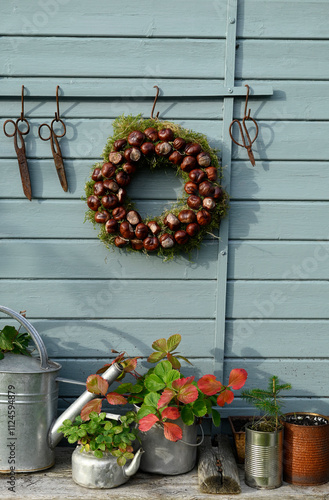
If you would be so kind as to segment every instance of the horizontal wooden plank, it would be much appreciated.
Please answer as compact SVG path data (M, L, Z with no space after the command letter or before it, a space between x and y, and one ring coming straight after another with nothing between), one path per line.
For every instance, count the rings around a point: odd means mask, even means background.
M131 254L110 251L98 240L22 240L18 243L14 240L0 240L1 270L1 277L12 279L28 278L32 276L36 278L84 278L88 276L92 278L103 278L105 272L108 279L117 277L117 270L121 268L125 271L121 276L130 279L142 279L150 272L145 269L152 270L153 279L213 279L216 274L218 259L218 242L214 240L205 242L201 251L195 250L189 258L183 255L164 266L162 259L156 258L147 259L144 255L139 253L132 258ZM22 259L22 244L24 248L24 256Z
M329 75L329 41L297 40L261 40L244 40L237 42L236 61L236 78L250 79L274 79L315 80L328 79Z
M93 77L100 78L129 77L133 76L146 78L153 77L204 78L224 78L224 60L225 40L197 39L189 39L109 38L70 37L19 37L3 37L2 42L2 49L0 55L0 71L3 76L55 76L60 72L61 77Z
M178 333L182 335L182 340L178 350L187 357L211 357L214 343L215 329L215 320L205 320L143 319L137 320L133 319L90 319L54 320L30 318L29 310L26 315L30 323L35 327L45 344L50 358L99 358L107 356L113 359L114 354L110 350L114 349L120 352L125 351L128 356L148 356L152 351L151 345L157 338L167 338L171 335ZM1 313L0 329L9 324L17 327L18 323ZM207 337L207 342L200 342L200 338Z
M153 271L145 269L145 280L129 280L125 274L125 270L120 268L116 270L116 279L80 280L0 280L0 303L6 303L7 307L17 311L25 309L29 311L29 317L44 318L78 319L85 318L91 319L98 318L134 318L171 319L175 318L184 319L188 318L211 319L215 317L216 305L216 280L153 280Z
M59 139L60 148L64 159L74 158L93 159L100 157L108 137L113 134L112 124L112 120L106 119L73 119L69 120L65 120L66 128L66 134L63 138ZM26 153L28 158L52 158L51 147L49 141L41 141L38 135L38 131L39 125L45 120L30 120L30 133L25 137ZM210 145L219 150L221 146L220 142L222 123L221 121L206 120L179 120L179 124L183 127L206 135ZM16 158L13 139L7 137L2 133L0 136L0 146L1 156L7 158ZM129 104L126 109L122 109L118 115L124 113L129 115ZM3 118L0 122L0 129L2 129L5 120ZM50 124L52 117L45 121ZM11 128L6 131L11 134Z
M237 239L306 240L329 240L329 227L327 221L327 215L329 208L328 202L281 202L232 201L230 205L230 239Z
M226 0L205 0L201 3L197 0L180 0L180 2L159 3L155 6L153 0L141 0L137 3L132 0L111 0L111 4L104 0L100 0L92 4L87 0L56 0L28 6L24 0L18 0L13 6L10 2L3 5L0 26L0 34L5 35L11 34L20 35L71 35L113 37L123 36L140 37L205 37L225 37L226 23Z
M328 347L328 336L329 320L272 320L263 319L258 320L246 319L242 320L228 320L226 324L225 347L225 356L229 358L252 358L256 357L265 358L322 358L326 352Z
M327 281L286 281L259 281L256 285L255 281L228 281L227 290L227 317L238 319L244 318L253 319L329 319L329 314L327 305L329 300L329 292Z
M272 0L268 1L258 0L245 0L238 3L238 36L246 38L276 38L293 39L297 38L306 39L319 39L323 38L328 39L328 32L326 20L329 15L329 4L324 0L289 0L288 2L284 0Z
M329 195L327 187L329 179L329 162L295 161L263 161L261 166L257 168L253 168L249 161L233 161L232 166L231 191L231 200L235 199L246 200L250 199L257 200L301 200L305 201L318 200L329 200Z
M252 360L238 360L239 368L247 369L248 377L244 389L251 389L256 387L265 388L267 387L269 376L278 375L280 383L291 383L292 389L281 394L287 397L311 397L309 398L329 396L329 390L327 382L329 371L328 361L326 359L320 360L298 360L294 359L288 360L268 360L256 359ZM224 380L228 377L231 369L237 367L237 360L234 359L225 361Z
M230 242L229 252L228 273L229 279L250 279L254 280L263 279L270 279L323 280L329 280L329 242L322 241L314 242L299 241L295 242L251 241L246 241L242 243L238 239Z

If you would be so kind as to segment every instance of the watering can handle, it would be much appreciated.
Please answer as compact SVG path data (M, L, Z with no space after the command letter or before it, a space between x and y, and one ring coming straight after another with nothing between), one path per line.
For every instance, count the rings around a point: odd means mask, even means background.
M45 345L40 336L32 324L27 321L22 315L4 306L0 306L0 311L7 314L18 321L21 325L25 327L27 331L30 335L34 342L38 350L41 362L40 365L42 369L49 369L48 356L47 351Z

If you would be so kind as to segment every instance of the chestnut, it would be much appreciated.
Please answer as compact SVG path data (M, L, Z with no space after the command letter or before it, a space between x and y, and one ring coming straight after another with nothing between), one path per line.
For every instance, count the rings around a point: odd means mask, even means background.
M116 220L118 221L124 219L126 215L126 210L122 207L116 207L112 212L112 217Z
M132 147L134 148L129 148L125 150L124 155L125 159L129 162L130 161L136 162L140 160L142 154L140 149L136 147Z
M211 182L207 181L203 181L200 185L199 183L199 193L201 196L210 197L208 196L212 197L215 191L215 187Z
M122 236L127 239L132 239L136 236L135 235L133 228L129 222L128 221L124 221L120 224L120 228L119 229Z
M180 222L179 220L174 214L170 213L165 217L164 222L164 224L170 229L174 231L178 229L180 226Z
M115 194L108 194L110 195L103 196L101 200L103 206L107 209L111 209L115 208L118 204L118 200Z
M165 128L158 131L158 135L160 140L166 142L175 140L174 139L174 135L173 131L169 128Z
M128 142L131 146L135 146L139 147L144 142L145 138L145 134L139 131L132 131L128 136Z
M192 182L187 182L184 187L185 190L187 194L197 194L198 192L198 185L196 183Z
M161 229L161 228L157 222L155 221L151 221L147 223L147 225L151 231L154 235L158 235L160 233Z
M195 213L191 210L190 210L186 209L188 210L183 210L178 214L178 218L180 222L187 224L191 223L196 221L196 217Z
M158 141L159 137L158 136L158 132L152 127L148 128L144 131L146 137L150 140L154 142Z
M211 162L211 159L208 153L207 153L203 151L197 155L197 160L198 164L202 167L206 167L210 166Z
M217 173L217 168L212 166L210 166L205 169L205 171L207 176L210 181L215 181L217 180L217 176L218 172Z
M123 203L124 199L126 198L127 194L126 190L123 188L119 188L119 191L117 193L117 197L119 201L119 203Z
M181 164L181 169L185 172L189 172L195 168L197 164L196 159L192 156L186 156L183 160Z
M199 183L203 181L205 179L206 175L204 171L200 169L193 169L189 174L189 178L194 182Z
M139 239L131 239L130 241L131 245L134 250L139 250L143 249L144 245L143 246L143 241Z
M117 184L121 187L127 186L130 182L131 180L130 175L123 171L120 171L116 176L116 180Z
M143 245L146 250L150 252L152 252L156 250L159 246L159 241L157 237L155 236L150 236L146 238L145 238L143 242Z
M188 243L189 237L186 231L184 230L179 230L175 232L174 237L177 243L181 245Z
M186 145L186 141L182 138L178 137L174 140L173 145L173 146L176 150L180 150L183 149Z
M216 203L213 198L209 197L205 197L202 203L203 207L204 208L211 211L212 210L216 207Z
M121 153L117 152L111 152L109 155L109 160L112 164L117 165L121 163L123 159L123 157Z
M114 243L117 247L121 248L127 245L129 240L125 239L120 236L117 236L114 241Z
M94 211L97 211L100 205L100 202L97 196L93 195L90 195L87 200L87 204L90 209Z
M224 193L223 189L219 186L215 186L214 195L213 193L213 198L217 200L220 200L224 197Z
M198 209L201 205L202 201L200 197L195 195L190 195L187 200L187 204L190 208L194 209Z
M200 231L200 227L199 224L195 223L192 223L187 225L185 231L186 229L187 234L192 237L196 235Z
M155 147L155 152L160 156L168 156L172 152L172 148L170 144L167 142L159 142Z
M119 186L118 185L114 180L110 179L105 179L103 182L104 187L108 190L115 193L119 190Z
M183 160L183 155L177 151L174 151L169 157L169 161L174 164L176 165L180 165Z
M97 181L94 185L93 189L96 196L102 196L104 195L106 190L102 181Z
M159 239L160 243L163 248L171 248L175 245L175 241L173 236L168 233L165 233L161 235Z
M135 230L135 234L138 239L144 239L148 236L149 232L149 228L144 223L140 223L136 226Z
M208 211L203 209L204 210L200 210L197 214L197 221L200 226L204 226L209 224L211 221L211 215Z
M116 232L118 228L118 224L116 220L114 219L109 219L105 224L105 229L108 234L112 234L116 233Z
M202 151L200 144L196 143L190 143L186 145L185 150L184 150L187 155L196 156Z
M141 150L144 155L149 155L154 154L155 150L155 147L153 143L151 142L144 142L141 147Z
M91 175L92 180L96 181L100 181L102 180L102 176L101 169L99 168L95 168L92 174L92 177Z
M128 162L122 166L123 170L128 174L134 174L136 171L136 166L131 163L128 163Z
M132 210L128 212L126 218L129 223L133 225L136 225L140 223L141 222L141 218L137 211L133 210Z
M104 211L100 212L95 212L94 218L97 223L101 223L103 224L107 222L110 218L110 216L108 212Z
M103 177L110 178L114 176L116 170L116 166L114 165L110 162L106 163L104 163L101 170Z
M119 139L114 142L113 147L114 151L118 151L123 150L127 143L126 139Z

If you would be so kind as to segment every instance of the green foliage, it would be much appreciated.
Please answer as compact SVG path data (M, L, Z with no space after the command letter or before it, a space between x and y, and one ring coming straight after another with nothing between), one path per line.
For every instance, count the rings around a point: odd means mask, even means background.
M136 420L136 415L134 411L130 411L120 418L120 422L106 419L106 413L102 413L90 412L88 421L84 421L81 416L77 416L73 423L69 418L64 421L62 426L57 431L62 432L70 444L78 442L81 446L81 451L91 451L97 458L101 458L104 452L108 452L117 458L117 463L122 467L128 459L132 459L134 456L132 444L137 437L137 430L133 426Z
M253 424L252 428L256 430L269 431L273 431L283 427L280 423L280 417L282 413L283 402L279 398L281 391L291 389L291 384L278 384L278 376L270 376L267 389L262 389L256 388L242 392L242 398L253 405L256 408L264 412L263 416Z
M31 338L28 333L20 333L15 327L6 325L0 332L0 360L4 358L4 353L9 352L16 354L21 354L30 356L31 354L28 349L28 345Z

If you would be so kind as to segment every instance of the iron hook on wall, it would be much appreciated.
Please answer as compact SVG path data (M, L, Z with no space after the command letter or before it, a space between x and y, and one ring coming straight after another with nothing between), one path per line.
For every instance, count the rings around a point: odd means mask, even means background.
M152 119L154 119L153 114L157 101L159 94L159 88L156 84L153 88L156 88L157 89L156 94L153 105L150 117ZM156 119L158 119L159 113L160 112L157 112L155 120Z

